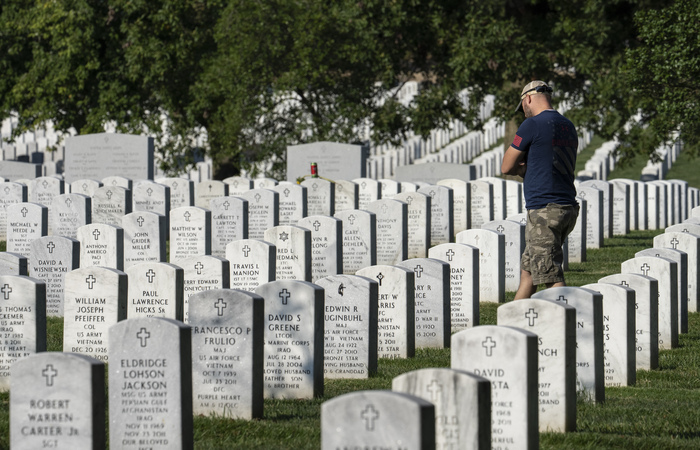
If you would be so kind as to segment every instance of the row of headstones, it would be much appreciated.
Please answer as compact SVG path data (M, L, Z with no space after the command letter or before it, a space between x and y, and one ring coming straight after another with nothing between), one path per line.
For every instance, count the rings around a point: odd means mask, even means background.
M601 283L580 288L570 288L552 289L542 292L543 295L555 295L557 300L577 306L576 314L578 345L572 346L578 348L577 352L582 354L584 348L590 350L591 342L603 343L603 325L611 342L621 342L626 344L606 348L605 357L605 383L600 383L601 376L595 376L589 394L598 401L602 400L601 393L602 385L606 384L611 386L628 385L634 382L634 367L648 369L656 367L658 359L658 347L664 348L673 347L673 341L677 342L677 325L674 325L674 317L678 318L672 309L674 294L678 288L677 282L678 276L673 262L662 263L663 259L655 256L650 258L657 261L642 260L638 258L623 263L623 272L628 265L631 273L627 278L623 274L602 279ZM533 427L536 433L538 420L532 414L524 416L526 421L511 421L507 423L498 421L499 429L494 428L493 433L498 435L498 439L506 439L498 442L519 442L524 436L531 437ZM543 382L540 375L539 383L528 377L531 388L517 390L526 393L528 397L532 396L533 386L541 392L535 391L535 399L539 394L541 411L543 416L546 409L545 405L571 405L575 400L575 395L569 395L569 402L555 398L554 386L547 382ZM536 325L539 319L544 319L547 314L526 301L512 303L506 306L517 305L526 309L515 315L516 319L527 322L528 326L532 327ZM593 367L595 373L602 373L603 363L594 364L601 361L603 353L602 345L598 345L599 349L594 351L594 357L586 361L577 360L579 382L585 385L585 368ZM279 322L272 327L266 325L266 330L285 333L301 330L288 322L294 323L294 317L287 314L275 314L266 316L271 320L275 320ZM273 371L274 379L270 379L285 389L296 386L299 380L289 379L285 380L285 375L300 374L292 369L280 369L281 372ZM589 288L603 294L605 301L601 300L603 308L595 308L595 300L586 307L582 304L578 306L576 298L588 295L585 288ZM699 237L686 232L684 236L678 236L667 233L658 239L660 246L668 240L668 245L678 247L678 238L684 239L691 237L697 250ZM503 379L505 371L502 367L493 369L489 372L490 368L478 363L473 363L482 374L497 374L497 386L508 386L508 379ZM289 334L281 335L275 334L274 338L280 342L271 345L280 345L281 353L288 352L290 342L282 339L294 339L298 342L306 342L303 336ZM324 305L322 309L328 312L338 312L349 313L353 312L345 297L341 302L334 306ZM660 281L667 284L660 286L656 282L656 293L654 287L654 280L635 274L640 272L650 274L654 270L654 264L663 263L657 276ZM214 308L218 313L223 310L224 306L218 299L225 294L214 291L208 293L213 295L210 307L213 316ZM349 318L350 314L342 314L335 331L345 334L349 323L356 319ZM286 293L277 286L270 297L275 299L278 297L283 305L291 298L291 291ZM493 348L498 347L498 338L491 337L490 341L487 336L481 341L481 345L489 358L489 347ZM523 373L531 373L533 364L528 366L519 360L521 365L518 370L509 371L521 378ZM561 351L554 348L539 348L539 356L557 356ZM382 295L379 291L377 297L380 301L378 309L378 322L382 323L382 312L381 300L396 300L392 295L382 299ZM346 346L330 346L326 345L326 356L332 355L333 350L340 351L346 354ZM571 422L571 414L562 414L560 410L551 416ZM550 334L560 327L552 326L552 320L542 320ZM325 292L339 292L341 297L347 292L344 288L333 286ZM495 403L496 407L507 404L510 408L515 403L509 398L504 402ZM539 371L543 374L561 372L556 370L546 371L540 361ZM553 425L543 425L542 415L539 421L541 429L554 429ZM605 284L606 283L628 285L634 288L634 291L623 287ZM518 359L509 354L504 360L510 363ZM561 344L567 340L558 337L550 342ZM382 272L374 276L378 281L383 282ZM545 345L542 340L543 331L538 333L541 347ZM347 344L348 340L338 338L337 344ZM654 328L654 315L658 317L657 326L658 332ZM655 314L653 299L658 299L657 310ZM594 311L591 318L587 316L588 312L586 308ZM635 336L647 336L651 339L640 338L635 341ZM655 349L653 336L659 336ZM678 310L682 312L682 304L676 303ZM527 430L519 425L527 422ZM653 253L658 254L662 249L654 249ZM519 433L512 437L508 437L511 432ZM474 355L469 355L470 361L474 362ZM389 293L396 292L396 287L390 289ZM594 333L591 339L591 330L601 330ZM505 425L514 425L514 431ZM501 313L499 309L499 324L501 324ZM676 320L675 324L682 324L682 320ZM667 322L671 323L670 329L666 328ZM452 354L462 354L454 349ZM479 423L489 423L489 420L483 420ZM496 415L508 416L507 412ZM333 308L349 308L344 310L337 310ZM301 318L297 316L297 322L302 322ZM394 346L395 342L390 342L388 346ZM350 349L355 350L357 346L350 346ZM671 314L667 314L670 304ZM392 328L392 338L396 330ZM670 338L666 338L666 332L670 334ZM567 384L571 386L571 376ZM494 389L494 380L492 380L492 389ZM513 393L509 389L505 394ZM574 367L570 363L566 367ZM693 284L687 281L683 284ZM526 327L524 323L518 326ZM274 370L270 365L268 370ZM517 414L512 410L511 415ZM217 297L215 304L213 297ZM435 285L429 282L428 286ZM516 322L509 325L518 325ZM283 364L283 367L292 367ZM543 400L542 397L551 397ZM530 401L529 408L533 407ZM572 334L569 329L568 336ZM416 294L421 290L416 289ZM506 347L513 348L510 344ZM334 332L332 328L328 331ZM507 363L501 361L502 365ZM441 422L437 421L436 426ZM478 327L482 329L488 327ZM535 353L530 351L530 355ZM526 366L526 370L521 369ZM573 416L575 422L575 412ZM454 421L450 424L455 425ZM298 307L295 312L299 311Z

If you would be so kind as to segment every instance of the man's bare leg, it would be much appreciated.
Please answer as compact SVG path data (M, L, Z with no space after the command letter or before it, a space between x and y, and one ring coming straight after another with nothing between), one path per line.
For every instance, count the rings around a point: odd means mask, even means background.
M559 287L565 287L566 285L565 281L561 281L563 282L548 283L546 284L546 288Z
M527 271L521 269L521 274L519 287L516 293L514 300L526 299L531 297L537 290L537 286L533 284L531 273Z

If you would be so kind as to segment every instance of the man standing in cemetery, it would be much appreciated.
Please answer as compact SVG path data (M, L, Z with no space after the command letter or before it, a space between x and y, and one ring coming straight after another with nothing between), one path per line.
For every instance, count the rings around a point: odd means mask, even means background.
M521 278L515 300L529 298L537 291L538 284L545 284L547 288L565 286L562 244L574 227L578 215L579 207L575 199L574 174L578 143L578 139L574 124L551 107L552 88L542 81L533 81L526 85L521 92L521 100L516 111L523 111L526 119L519 128L511 145L504 154L501 170L503 174L516 175L523 177L527 213L526 236L526 246L521 259Z

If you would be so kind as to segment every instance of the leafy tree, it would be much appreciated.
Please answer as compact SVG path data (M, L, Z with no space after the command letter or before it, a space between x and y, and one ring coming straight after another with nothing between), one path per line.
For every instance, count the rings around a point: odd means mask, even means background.
M625 69L625 75L635 96L639 99L639 121L620 137L624 140L622 150L629 154L648 154L656 149L660 143L668 142L675 132L680 132L685 150L697 156L700 151L700 57L700 3L692 0L676 0L667 7L638 12L635 18L639 28L640 45L628 51Z

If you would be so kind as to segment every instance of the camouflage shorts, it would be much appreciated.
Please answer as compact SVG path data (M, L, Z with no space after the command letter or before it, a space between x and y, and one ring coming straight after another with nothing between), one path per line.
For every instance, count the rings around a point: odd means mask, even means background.
M563 257L562 245L565 239L574 228L579 210L578 205L559 205L550 203L545 208L527 211L527 221L525 233L526 241L526 246L521 259L521 269L531 273L534 285L563 282L564 276L562 267Z

